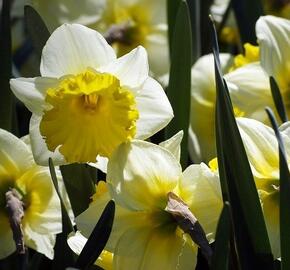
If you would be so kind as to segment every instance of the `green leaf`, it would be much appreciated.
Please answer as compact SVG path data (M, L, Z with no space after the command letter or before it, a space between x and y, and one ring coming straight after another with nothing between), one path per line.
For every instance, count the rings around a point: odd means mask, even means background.
M273 258L259 198L252 173L234 115L232 106L227 86L222 76L220 64L218 47L216 33L213 25L213 52L215 60L216 87L217 89L216 112L216 125L217 147L219 171L224 199L229 201L231 206L231 212L233 219L234 232L238 255L242 269L255 269L264 267L267 269L273 269Z
M281 269L286 270L290 269L290 256L289 252L290 248L290 214L289 210L290 200L290 176L285 148L284 149L284 144L274 115L270 108L265 108L275 133L278 142L279 148L279 159L280 181L280 235L281 257Z
M62 221L63 230L62 233L57 235L55 248L55 255L53 263L53 269L65 269L65 267L70 266L74 264L74 259L75 255L69 247L67 243L67 236L74 230L70 219L64 203L61 196L58 185L58 181L57 178L52 159L50 157L49 159L49 168L52 180L56 191L60 200L61 205Z
M211 269L214 270L227 270L229 265L229 253L230 243L231 227L230 206L228 202L224 202L224 206L220 216L216 232L215 241L215 247L211 263Z
M78 164L76 163L74 164L65 165L60 167L63 178L67 192L69 196L72 208L75 216L77 216L88 208L89 204L91 200L90 199L95 192L96 169L86 164Z
M1 61L0 68L0 96L1 94L0 103L0 128L10 131L12 130L13 103L13 98L12 93L10 89L9 80L10 80L12 67L11 62L12 57L11 54L11 42L10 19L10 5L11 1L7 0L2 0L2 7L0 27L0 57Z
M76 262L75 267L82 269L86 269L94 263L97 259L101 253L105 246L109 238L112 229L115 213L115 204L113 200L110 200L106 206L101 216L84 247Z
M191 23L191 27L192 39L195 42L192 42L192 64L194 64L198 59L201 55L201 49L200 24L200 0L188 0L187 2L188 4L190 16Z
M282 96L278 85L275 79L271 76L270 77L270 83L271 91L275 106L279 116L282 122L283 123L288 121L288 119Z
M252 44L257 44L257 39L255 33L255 24L257 20L260 16L264 15L263 8L263 6L261 0L231 0L239 31L242 43L244 44L244 43L248 42Z
M25 22L28 32L33 44L35 50L40 60L42 52L42 50L47 41L50 36L50 33L44 22L38 13L33 7L29 5L25 5L24 10Z
M172 47L171 62L168 92L168 97L174 112L174 118L165 129L165 135L167 139L176 134L178 131L183 130L184 134L183 140L181 144L181 165L185 168L187 164L188 155L187 151L188 139L189 115L190 114L191 70L191 57L192 53L191 44L191 30L189 13L186 1L181 1L178 9L172 42Z
M170 53L171 55L172 48L171 48L173 37L175 25L177 13L181 2L183 0L167 0L167 12L168 30L168 40Z

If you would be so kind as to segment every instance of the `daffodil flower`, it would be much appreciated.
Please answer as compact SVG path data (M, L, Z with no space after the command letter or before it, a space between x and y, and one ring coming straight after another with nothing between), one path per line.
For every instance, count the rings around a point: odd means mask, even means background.
M24 142L5 130L0 129L0 229L0 259L7 257L17 249L13 237L13 233L10 225L8 212L6 208L7 202L5 198L10 189L18 193L24 210L24 215L21 221L22 231L24 244L29 247L46 256L51 260L54 255L54 246L56 238L56 234L62 232L62 226L60 206L60 201L54 189L50 176L48 168L37 166L34 162L30 148Z
M176 156L163 147L142 141L134 140L130 143L125 143L119 146L110 159L108 166L107 183L100 184L101 195L90 205L88 209L76 218L77 225L83 236L88 237L101 214L106 202L112 198L116 203L116 215L111 235L105 249L114 253L113 260L113 269L194 269L196 264L197 246L188 235L184 233L171 213L167 210L170 194L173 193L188 206L190 210L203 227L209 241L213 241L216 225L222 206L222 202L218 178L205 164L191 165L183 173ZM99 189L98 185L97 194Z
M273 76L277 82L279 86L281 92L284 98L284 102L286 106L288 112L288 116L290 116L290 101L289 97L290 89L290 54L289 50L290 38L290 20L280 18L272 16L264 16L259 18L256 25L256 31L259 45L260 49L260 58L261 64L269 76Z
M237 122L250 165L251 169L259 195L270 241L273 254L275 258L279 258L281 256L280 251L280 236L279 213L279 189L280 185L279 180L279 158L278 143L272 128L254 119L242 118L236 118ZM288 165L290 165L290 122L287 122L279 127L284 144L287 157ZM217 172L217 160L213 159L209 165L213 171Z
M77 23L85 25L102 33L114 48L119 57L129 52L136 47L140 45L146 48L149 57L150 69L155 76L160 76L169 71L169 56L167 34L166 0L160 0L156 1L152 0L82 0L80 3L73 0L63 0L65 1L53 0L49 1L29 0L29 2L39 13L43 18L50 30L52 31L60 25L64 23Z
M216 90L215 83L214 60L212 55L206 55L199 59L192 68L191 75L191 109L189 138L190 146L189 150L191 157L194 161L205 161L207 162L216 156L215 139L215 131L214 127L215 123L215 108ZM267 118L263 108L267 105L271 107L273 103L269 86L269 81L267 76L262 68L255 58L256 50L252 51L252 46L246 46L247 53L244 57L240 56L234 59L230 54L220 54L221 64L226 82L228 86L233 104L234 112L237 117L241 116L245 117L254 118L261 121L266 122Z
M37 163L47 165L48 158L52 157L56 164L61 164L77 162L95 162L97 156L110 157L113 151L117 146L134 138L146 139L167 125L173 116L172 109L163 89L157 81L148 76L148 66L146 50L140 46L124 56L117 59L114 51L99 33L84 26L76 24L69 25L65 24L57 29L51 36L43 49L40 68L42 77L32 78L19 78L11 80L11 87L13 92L27 107L33 113L30 123L30 134L33 154Z
M259 194L264 214L266 224L273 253L276 258L280 257L280 237L279 214L279 158L278 143L274 133L273 129L256 120L243 118L238 118L237 121L242 139L244 144L255 181ZM286 122L279 128L285 147L288 163L290 166L290 122Z

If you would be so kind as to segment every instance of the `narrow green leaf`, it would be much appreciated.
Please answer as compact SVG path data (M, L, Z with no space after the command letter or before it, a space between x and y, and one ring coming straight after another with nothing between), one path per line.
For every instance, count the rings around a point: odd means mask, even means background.
M242 269L255 269L255 267L264 267L267 269L273 269L273 258L261 207L259 198L252 173L234 115L232 106L226 82L223 80L220 65L218 47L215 29L213 28L214 41L213 50L215 61L216 85L217 90L216 111L216 123L217 147L219 170L224 195L226 199L229 199L232 211L234 230L238 252Z
M9 81L11 76L11 72L12 68L11 63L12 56L11 55L11 42L10 19L10 8L11 0L2 0L2 7L0 27L0 57L1 61L0 68L0 96L1 94L0 103L0 127L7 130L11 132L12 128L13 103L12 93L10 89Z
M29 5L25 5L24 10L25 22L28 32L33 44L35 50L40 60L42 52L42 50L47 41L50 36L50 33L44 22L38 13L33 7Z
M61 205L62 223L63 229L62 233L57 235L56 240L56 244L54 248L55 250L55 255L53 263L53 269L64 269L69 266L73 265L74 263L75 254L73 252L69 247L67 243L67 236L74 230L70 219L60 193L57 178L52 159L50 157L49 159L49 168L52 180L56 191L60 200Z
M229 253L230 243L231 227L230 206L228 202L225 202L224 205L222 212L220 216L216 232L215 241L215 247L211 263L211 270L227 270L229 265Z
M29 261L29 263L27 269L28 270L32 270L39 269L41 262L44 257L44 255L40 253L36 252L35 253Z
M190 16L191 23L191 27L192 39L195 42L192 42L192 64L194 64L201 55L201 49L200 24L200 0L188 0L187 2L188 4Z
M189 13L187 3L183 0L180 3L176 17L176 22L172 42L172 49L170 73L168 92L168 97L174 110L174 118L165 129L165 135L167 139L176 134L178 131L183 130L184 134L183 140L181 144L181 165L185 168L187 164L188 155L187 151L188 141L188 132L190 108L191 75L191 61L192 57L191 36L191 30Z
M251 43L252 44L257 44L257 39L255 33L255 24L258 18L264 14L263 9L262 1L260 0L231 0L233 9L235 14L236 20L239 30L241 38L241 40L243 44L247 42Z
M279 116L282 122L283 123L288 121L288 119L282 96L278 85L275 79L271 76L270 77L270 83L271 91L275 106Z
M77 216L81 213L88 208L90 201L91 196L95 193L95 187L96 175L94 179L93 176L96 172L96 169L86 164L80 164L74 163L76 164L65 165L60 167L66 189L70 199L73 211L75 216Z
M279 131L277 122L273 113L270 108L266 108L266 111L270 120L276 136L278 142L279 148L279 159L280 181L280 235L281 257L281 269L286 270L290 269L290 252L289 254L290 246L290 214L289 210L290 200L290 176L287 159L286 153L281 135Z
M177 13L181 2L183 0L167 0L167 12L168 30L168 42L169 46L170 54L171 55L172 48L171 48L173 37L175 25Z
M110 200L106 206L100 218L90 236L87 242L77 260L75 267L82 269L86 269L94 263L97 259L101 253L105 246L109 238L112 229L115 213L115 204L113 200Z

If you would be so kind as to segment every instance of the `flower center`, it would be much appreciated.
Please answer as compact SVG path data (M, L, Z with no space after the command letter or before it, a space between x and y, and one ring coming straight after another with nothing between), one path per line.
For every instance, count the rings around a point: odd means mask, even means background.
M95 162L98 155L109 157L114 149L120 144L134 137L136 132L136 121L139 115L136 106L135 98L132 93L125 88L120 86L120 82L115 76L105 73L100 73L88 69L83 73L71 76L62 80L58 87L47 89L46 102L51 105L50 109L45 111L40 124L40 131L46 142L47 146L50 151L55 151L58 146L60 152L68 162Z
M139 45L145 46L146 36L149 34L150 30L149 14L148 10L138 5L132 5L125 7L118 6L118 4L114 4L114 6L110 8L110 11L105 15L105 19L110 26L112 31L108 32L115 37L112 40L113 46L117 47L118 55L119 57L129 52L133 49ZM114 33L114 32L118 31L118 34Z
M244 46L244 50L245 52L246 53L237 55L234 59L234 63L230 71L232 71L247 64L254 62L259 61L259 47L257 46L252 45L249 43L245 43Z

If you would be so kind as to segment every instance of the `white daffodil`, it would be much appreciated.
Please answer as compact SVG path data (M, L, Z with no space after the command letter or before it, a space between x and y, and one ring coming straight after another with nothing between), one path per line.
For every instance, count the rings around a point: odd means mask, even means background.
M15 231L20 228L23 239L23 244L52 259L54 255L54 246L56 238L56 234L62 232L62 224L61 217L60 202L53 186L48 168L37 166L34 162L30 148L24 142L5 130L0 129L0 229L0 259L7 257L16 250L16 245L13 239L13 232L11 228ZM10 224L9 219L13 213L9 212L8 204L13 207L14 203L10 205L9 200L15 200L21 205L23 209L18 208L15 210L22 212L23 217L16 229Z
M258 62L255 62L258 56L254 47L250 45L245 45L246 51L245 57L240 55L234 59L228 54L220 54L221 64L226 82L228 86L232 100L235 114L237 116L243 116L257 119L263 122L267 120L264 110L264 106L273 106L268 78ZM206 55L199 59L192 68L191 76L192 80L191 91L191 114L189 138L190 138L190 149L191 158L195 161L205 161L207 162L216 156L215 139L215 107L216 91L215 82L214 61L212 55Z
M85 237L89 236L100 215L109 199L114 199L116 203L116 213L112 232L105 250L113 252L113 269L151 269L194 269L196 264L197 246L188 235L184 233L168 209L171 193L175 194L198 220L206 233L208 240L212 242L220 211L222 207L222 202L218 178L205 164L191 165L182 173L179 162L173 154L164 148L144 141L134 140L130 143L125 143L118 147L109 161L108 167L107 182L101 184L101 195L91 204L87 210L76 218L78 228ZM176 153L176 147L170 148Z
M273 253L276 258L280 257L280 237L279 214L279 160L278 143L274 133L273 129L256 120L244 118L237 118L237 122L239 127L240 132L252 171L259 194L267 228ZM290 166L290 122L286 122L279 128L285 147L288 163Z
M65 24L57 29L51 36L43 49L40 69L42 77L33 78L17 78L10 81L12 91L27 107L33 113L30 123L30 135L33 154L37 163L47 165L48 158L52 157L56 164L61 164L77 162L95 162L98 155L108 158L117 146L134 138L146 139L167 125L173 116L172 109L163 89L157 81L148 76L148 66L146 50L140 46L124 56L117 59L114 51L99 33L84 26L76 24L70 25Z
M258 41L260 48L260 58L261 64L269 76L273 76L277 82L279 86L281 92L284 98L284 102L288 112L288 116L290 116L290 100L289 96L290 92L290 53L289 49L290 39L290 20L288 20L272 16L264 16L259 18L256 25L256 30Z
M62 1L56 0L48 1L30 0L29 3L38 11L45 21L51 31L63 23L77 23L85 25L102 33L115 49L118 57L123 55L140 45L146 48L149 57L150 69L156 76L160 76L169 71L169 58L167 34L166 0L160 0L156 1L152 0L84 0L79 3L73 0L68 0Z

